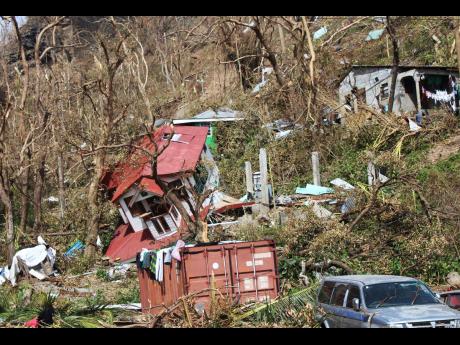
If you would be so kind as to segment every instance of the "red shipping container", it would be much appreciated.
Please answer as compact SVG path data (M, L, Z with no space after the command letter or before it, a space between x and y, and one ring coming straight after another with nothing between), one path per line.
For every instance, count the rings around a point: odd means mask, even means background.
M277 262L275 244L273 240L261 240L263 241L222 243L215 245L204 245L192 247L185 247L181 249L181 262L173 259L171 263L163 265L163 281L159 282L151 278L149 270L138 268L138 276L140 287L140 299L143 312L154 314L161 312L165 308L175 303L181 296L211 288L213 274L215 287L226 297L230 298L233 302L242 304L253 301L266 301L276 298L279 293L279 277L277 273ZM195 297L195 309L200 310L208 309L210 301L210 291L200 292Z

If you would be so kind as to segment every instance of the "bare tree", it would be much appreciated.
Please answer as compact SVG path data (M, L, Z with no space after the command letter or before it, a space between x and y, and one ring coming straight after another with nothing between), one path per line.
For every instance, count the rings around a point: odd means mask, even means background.
M386 18L387 23L386 24L386 28L391 40L393 47L393 61L391 73L391 86L388 106L389 108L389 112L392 112L394 103L396 83L400 60L399 57L399 48L396 34L392 20L389 15Z
M127 106L117 114L117 109L115 109L116 99L116 82L119 70L125 59L122 47L125 37L117 40L114 45L111 44L100 36L98 42L101 60L95 55L94 56L98 69L98 77L96 82L99 99L95 99L95 95L88 86L83 85L83 94L89 101L95 114L99 120L99 126L100 130L97 137L97 147L101 148L94 153L93 158L94 171L89 188L88 195L88 201L90 209L90 215L88 225L88 232L86 238L86 244L85 255L91 258L95 253L96 240L98 235L100 215L99 202L99 184L104 172L105 165L107 154L107 147L110 143L115 128L124 117L126 113Z
M150 161L151 171L151 176L161 188L165 192L164 199L174 205L181 215L186 224L189 231L195 235L196 239L202 242L207 241L207 237L205 227L200 217L201 207L205 199L209 196L212 191L208 189L201 194L197 193L193 188L188 188L189 193L191 193L195 203L191 210L193 217L191 217L177 194L178 190L170 188L157 174L158 168L158 159L163 152L169 147L174 130L173 126L170 127L171 134L165 144L159 147L156 139L158 130L155 126L155 116L147 91L149 80L149 70L145 55L144 45L135 31L127 25L122 25L123 30L133 39L133 44L129 48L127 40L123 41L123 46L126 58L126 64L128 65L148 115L151 123L148 127L144 125L145 133L154 149L150 151L130 143L126 145L131 148L138 151L148 157ZM119 37L123 37L122 30L118 30Z
M56 17L53 21L42 29L37 36L34 48L35 76L35 111L42 116L37 116L39 123L39 127L41 131L40 148L49 144L49 121L51 114L50 110L42 96L44 93L42 88L47 87L49 90L48 94L49 98L57 96L58 94L52 85L52 81L48 81L43 87L42 81L43 77L42 66L42 59L45 55L40 52L40 48L42 40L47 31L53 29L52 36L52 44L45 51L49 51L56 46L56 28L66 17ZM38 152L34 191L34 220L33 229L36 230L41 226L42 218L42 193L45 180L45 164L48 151L42 149ZM47 81L50 78L46 77Z

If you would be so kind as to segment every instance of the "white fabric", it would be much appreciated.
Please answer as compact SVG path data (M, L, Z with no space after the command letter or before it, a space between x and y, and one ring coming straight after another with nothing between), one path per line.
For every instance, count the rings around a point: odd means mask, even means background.
M179 240L176 244L176 246L162 249L157 252L156 263L156 269L155 276L156 280L160 282L163 281L163 265L166 263L170 263L172 257L176 258L176 260L178 256L180 262L180 256L177 251L177 254L176 252L174 257L174 251L177 250L182 247L186 245L185 244L182 240Z
M418 124L413 121L414 120L408 119L409 123L409 125L410 131L415 132L421 129L421 127L417 125Z
M181 240L178 240L173 250L172 251L171 256L178 261L181 261L180 252L180 248L181 248L185 246L185 242Z
M48 253L46 246L42 244L37 245L37 246L20 250L16 253L14 257L21 258L28 267L32 267L35 266L39 264L47 257Z
M156 264L156 269L155 276L156 280L160 282L163 281L163 254L165 253L165 249L164 249L157 251Z
M455 92L448 94L447 91L443 90L436 90L436 93L433 93L429 91L425 91L427 97L432 99L436 102L449 102L453 99L455 98Z
M36 245L38 246L23 249L17 252L13 258L11 268L7 270L6 274L4 276L11 282L12 286L16 286L16 278L20 271L18 260L19 258L24 261L27 267L33 267L38 265L44 261L48 257L52 266L53 266L55 261L56 251L51 247L47 249L44 244ZM43 239L38 240L44 242Z
M164 263L169 263L171 262L172 254L171 256L173 248L174 247L170 247L166 250L165 254Z
M144 258L146 253L150 251L149 250L145 248L142 248L141 252L140 253L140 262L143 262Z
M424 93L425 94L427 98L435 100L434 101L436 105L439 102L448 102L452 107L454 111L456 110L455 97L456 92L455 91L455 83L451 78L451 83L453 90L451 93L447 93L447 91L445 90L437 90L433 93L429 91L422 87L422 93Z
M40 236L38 236L37 240L38 244L45 245L47 245L46 241Z

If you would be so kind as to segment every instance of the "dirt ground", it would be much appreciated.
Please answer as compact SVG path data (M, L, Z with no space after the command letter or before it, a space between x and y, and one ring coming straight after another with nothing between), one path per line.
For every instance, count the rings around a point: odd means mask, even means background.
M431 163L435 163L438 161L446 159L450 156L460 151L460 133L442 142L435 145L429 152L427 156L427 160Z
M115 304L121 304L133 302L132 300L138 298L137 289L138 291L138 282L136 273L135 268L127 272L126 275L120 276L110 280L97 276L96 272L90 274L77 276L67 275L62 275L57 277L53 277L47 280L41 281L33 278L28 281L34 291L38 292L53 293L58 293L60 298L68 298L72 299L77 298L93 297L97 295L102 296L108 303ZM27 283L23 278L19 284Z

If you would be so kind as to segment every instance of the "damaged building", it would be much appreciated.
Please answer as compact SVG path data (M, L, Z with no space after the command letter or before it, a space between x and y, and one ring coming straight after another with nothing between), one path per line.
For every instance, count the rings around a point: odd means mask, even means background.
M192 188L199 194L208 189L215 189L219 183L218 171L211 154L205 143L209 128L203 127L181 126L165 126L160 128L151 136L144 136L137 144L142 150L135 149L125 161L121 162L111 171L104 176L102 183L108 192L112 202L117 206L124 223L117 228L106 253L110 260L125 262L134 261L137 253L144 249L158 249L178 240L185 227L185 223L178 209L164 198L165 193L174 188L184 207L192 218L192 209L197 205ZM157 160L157 179L161 180L168 190L163 190L152 176L151 158L141 150L154 153L156 146L161 153ZM155 145L151 141L152 136Z
M393 112L400 115L409 112L447 107L454 111L458 111L459 103L459 74L457 68L436 66L399 66L396 82ZM391 65L374 66L370 65L354 65L340 83L339 90L339 101L348 111L357 111L359 102L387 112L391 87Z

